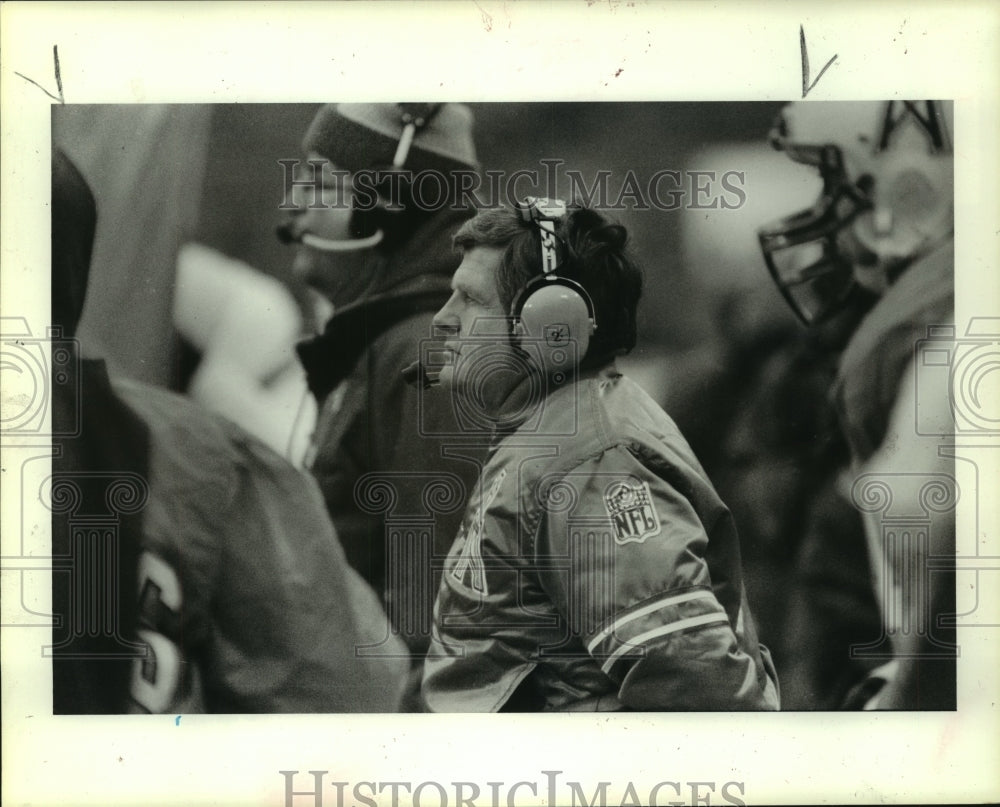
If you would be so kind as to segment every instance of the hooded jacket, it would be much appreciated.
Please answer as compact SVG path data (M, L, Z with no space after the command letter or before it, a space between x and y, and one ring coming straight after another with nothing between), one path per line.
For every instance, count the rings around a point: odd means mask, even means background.
M476 440L462 433L446 396L429 396L404 382L401 370L420 356L421 342L431 337L431 320L450 295L450 279L459 262L450 237L470 212L444 210L426 222L396 251L386 257L377 282L365 297L333 314L322 335L299 345L299 354L320 407L313 445L312 473L318 481L349 562L383 597L390 620L389 630L405 640L415 657L421 657L429 642L431 613L442 561L455 536L461 516L461 505L468 497L480 467L473 457L483 452L474 450L464 459L445 455L447 447ZM445 491L444 499L435 498L435 491ZM390 491L382 500L375 491Z

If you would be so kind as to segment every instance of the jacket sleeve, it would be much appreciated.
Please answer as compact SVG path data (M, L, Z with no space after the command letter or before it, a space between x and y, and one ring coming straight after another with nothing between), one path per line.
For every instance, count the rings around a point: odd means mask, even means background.
M349 569L314 481L240 428L167 391L127 382L116 386L121 397L149 428L149 496L142 513L142 549L137 576L139 637L149 650L134 666L131 693L135 711L172 714L199 711L240 713L390 711L397 707L405 675L404 647L388 633L386 617L371 590Z
M604 673L619 687L618 698L628 708L640 710L727 710L776 708L776 691L761 662L756 644L748 654L741 646L743 603L735 608L737 625L732 623L719 599L705 559L709 533L687 497L642 464L632 452L621 446L602 452L553 482L542 494L545 502L535 549L543 585L577 638ZM740 581L727 581L737 592L743 591Z

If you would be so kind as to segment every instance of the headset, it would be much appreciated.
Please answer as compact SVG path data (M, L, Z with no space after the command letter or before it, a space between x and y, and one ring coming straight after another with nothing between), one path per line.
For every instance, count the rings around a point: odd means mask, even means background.
M591 337L598 328L593 300L583 286L560 271L566 246L555 231L567 214L567 204L562 200L527 196L524 201L515 203L515 207L524 222L536 226L540 240L542 274L532 278L515 294L510 313L510 337L513 346L539 355L542 367L551 375L563 373L572 365L579 365L587 352Z
M559 271L564 263L560 251L566 249L555 229L567 214L567 204L561 200L527 196L524 201L514 204L523 222L534 225L540 237L542 274L529 279L515 294L509 314L510 325L509 338L512 346L529 356L547 376L560 383L567 379L570 371L580 364L587 352L591 337L597 329L595 309L591 296L581 284ZM427 389L439 384L440 367L428 367L419 359L402 370L404 380L409 384Z
M443 104L399 104L402 130L390 165L364 169L365 175L372 177L373 183L365 189L375 193L375 201L370 205L359 207L357 193L352 198L352 209L348 227L351 239L327 239L308 231L296 233L290 220L278 226L276 234L280 242L287 245L297 242L323 252L351 252L371 248L384 243L396 242L407 231L402 220L408 211L412 212L413 202L408 173L403 169L415 138L419 132L429 125Z

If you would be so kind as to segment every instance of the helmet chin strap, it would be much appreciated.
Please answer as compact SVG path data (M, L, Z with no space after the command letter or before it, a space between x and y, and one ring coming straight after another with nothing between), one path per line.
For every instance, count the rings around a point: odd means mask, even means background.
M371 248L379 244L384 238L383 230L378 230L370 236L364 238L332 240L321 237L309 232L302 233L298 240L304 245L322 252L337 253L353 252Z

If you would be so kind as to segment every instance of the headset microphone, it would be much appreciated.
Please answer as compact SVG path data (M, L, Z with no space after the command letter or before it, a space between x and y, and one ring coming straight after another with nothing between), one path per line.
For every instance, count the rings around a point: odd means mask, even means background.
M299 243L322 252L335 252L339 253L352 252L373 247L379 244L383 240L384 234L380 229L368 237L343 240L326 239L308 231L294 232L290 221L276 227L276 235L280 243L287 245Z
M418 359L403 369L402 374L404 381L408 384L425 390L438 385L440 382L439 376L441 370L430 370Z

